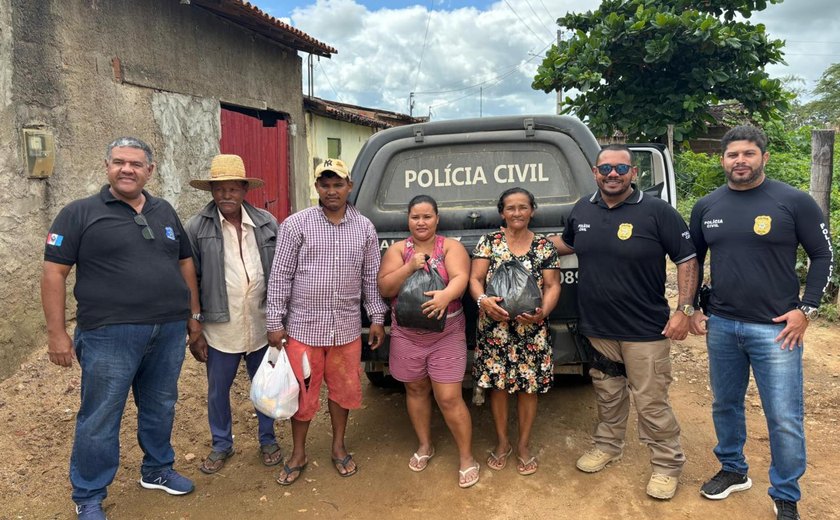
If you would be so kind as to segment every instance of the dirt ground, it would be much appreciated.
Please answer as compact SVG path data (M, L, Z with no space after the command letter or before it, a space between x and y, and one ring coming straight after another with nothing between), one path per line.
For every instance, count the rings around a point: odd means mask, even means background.
M698 492L701 483L719 469L711 450L715 442L711 416L704 339L691 337L672 348L675 376L670 397L682 426L682 442L688 458L676 497L664 502L646 497L644 490L649 474L647 449L637 441L635 425L629 431L624 460L597 474L585 475L574 468L574 461L587 447L596 415L591 386L568 378L540 400L532 451L539 456L540 470L531 477L518 476L513 463L499 473L482 466L480 483L467 491L457 488L457 452L439 413L435 417L432 430L437 440L437 454L425 472L413 473L406 465L416 446L400 391L364 386L364 408L351 414L348 443L361 469L353 478L339 478L329 461L329 419L322 410L310 430L309 465L301 480L291 487L280 487L274 481L279 469L263 467L259 459L255 417L249 404L247 379L242 369L234 388L234 429L238 453L219 474L208 476L198 472L198 465L209 449L204 368L189 357L183 368L173 441L176 451L176 468L195 480L196 492L180 498L142 489L137 483L141 453L135 438L136 415L133 404L128 404L122 427L122 463L103 506L111 519L344 518L494 518L773 519L772 504L767 495L769 454L767 433L757 393L751 384L747 400L749 434L747 448L754 487L717 503L703 499ZM49 363L43 348L0 385L0 451L5 461L0 467L0 519L74 519L67 472L79 394L79 368L63 369ZM836 484L840 479L840 451L836 447L840 407L840 354L835 350L840 328L817 322L807 333L805 359L806 426L809 454L800 510L804 519L838 518ZM474 428L474 453L483 461L494 440L490 409L471 406ZM284 453L291 450L289 423L280 423L279 434Z

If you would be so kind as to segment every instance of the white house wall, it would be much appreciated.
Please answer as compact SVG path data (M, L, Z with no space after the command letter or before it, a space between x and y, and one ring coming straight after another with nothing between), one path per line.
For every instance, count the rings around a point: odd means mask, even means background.
M342 160L352 171L352 166L362 147L369 138L376 132L375 128L337 120L311 113L306 113L307 125L307 147L309 152L310 162L310 197L312 204L317 204L318 196L314 186L314 167L322 161L328 158L328 138L337 138L341 140L341 156L336 158Z

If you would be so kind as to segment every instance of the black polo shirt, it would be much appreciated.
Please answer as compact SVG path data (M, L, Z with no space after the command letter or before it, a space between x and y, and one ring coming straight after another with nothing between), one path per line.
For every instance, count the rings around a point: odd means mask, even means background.
M142 212L155 237L149 241L143 237L143 228L134 221L135 211L127 204L114 197L106 184L99 194L72 202L62 209L51 226L46 242L44 260L65 265L76 265L76 284L73 292L78 303L77 324L83 331L111 324L150 324L186 319L190 314L189 291L181 273L179 260L191 257L191 247L177 214L169 203L142 191L146 198Z
M576 251L579 267L578 303L580 316L579 330L586 336L627 341L656 341L664 338L661 333L670 316L670 308L665 296L665 254L678 264L695 257L695 251L686 225L679 213L664 201L648 195L634 186L634 193L619 205L609 209L598 191L588 199L580 199L573 208L563 235L564 242Z
M831 278L833 253L829 234L820 208L809 194L778 181L766 179L758 186L748 190L734 190L725 185L699 200L694 207L691 216L691 230L701 266L707 252L711 250L711 273L712 291L709 306L709 313L733 320L770 325L773 319L796 308L801 302L814 307L819 306L823 293ZM805 290L800 301L800 281L796 271L797 249L801 243L810 260Z

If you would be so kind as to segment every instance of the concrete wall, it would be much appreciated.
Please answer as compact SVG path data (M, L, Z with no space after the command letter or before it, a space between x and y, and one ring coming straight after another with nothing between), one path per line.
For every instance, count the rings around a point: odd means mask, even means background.
M309 179L313 179L314 165L328 158L328 138L341 138L341 156L336 158L342 160L351 169L360 150L367 140L376 132L375 128L332 119L313 113L306 113L306 139L310 161L310 174ZM312 204L317 204L318 196L314 186L314 180L310 181L310 200Z
M303 126L301 60L297 53L195 7L170 0L107 1L95 0L0 0L0 299L5 307L0 326L0 379L13 371L22 357L44 344L45 335L38 288L45 233L58 211L70 201L96 192L106 182L103 159L106 144L117 136L132 135L145 140L154 148L160 170L146 188L170 201L185 218L207 201L207 194L188 187L189 179L203 176L213 155L218 152L220 102L288 114L291 125ZM47 180L28 179L23 171L20 130L33 125L53 132L56 144L55 173ZM303 177L292 180L292 209L308 206L310 169L303 132L291 139L291 171ZM115 80L114 57L119 59L121 80ZM69 314L73 312L73 301L69 298Z

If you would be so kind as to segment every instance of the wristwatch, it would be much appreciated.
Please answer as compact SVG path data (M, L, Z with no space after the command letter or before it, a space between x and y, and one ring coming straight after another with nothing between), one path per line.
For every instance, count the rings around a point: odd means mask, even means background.
M196 314L192 314L190 318L197 321L201 323L202 322L204 321L204 317L203 314L199 313L194 313Z
M814 307L804 304L797 307L800 311L802 311L808 321L815 319L818 315L819 311L818 308Z
M695 311L694 306L690 304L686 304L679 307L677 310L689 317L693 316L693 315Z

